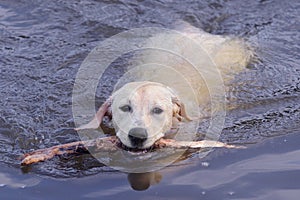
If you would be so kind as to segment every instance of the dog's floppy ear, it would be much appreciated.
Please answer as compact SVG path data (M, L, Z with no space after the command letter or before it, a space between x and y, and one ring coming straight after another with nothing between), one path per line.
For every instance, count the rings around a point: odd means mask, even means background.
M111 115L110 106L111 108L112 101L112 97L110 97L104 102L98 110L93 119L89 123L79 126L81 127L75 128L75 130L90 129L97 129L100 125L105 115Z
M192 121L192 119L187 115L184 104L180 101L178 97L174 96L172 97L173 109L173 117L177 118L178 121L184 121L182 120Z
M167 87L167 88L171 94L171 98L173 106L173 118L175 118L179 121L184 121L182 120L191 121L193 120L188 116L184 105L180 100L178 96L175 92L174 90L173 90L169 87Z

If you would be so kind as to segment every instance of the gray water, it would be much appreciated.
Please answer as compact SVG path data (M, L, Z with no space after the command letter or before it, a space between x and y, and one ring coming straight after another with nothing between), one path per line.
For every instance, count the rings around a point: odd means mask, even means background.
M298 199L300 192L300 154L299 150L300 114L300 70L299 59L300 29L299 18L300 3L296 0L283 1L275 0L248 1L244 0L180 1L165 0L159 1L129 1L124 0L108 1L84 1L12 0L8 1L0 0L0 124L0 199L63 199L68 198L123 199L124 197L146 199ZM147 181L154 174L130 175L116 171L103 165L89 155L70 157L59 157L52 160L25 168L20 167L18 157L23 153L31 150L79 140L77 133L73 131L74 124L71 107L71 100L73 85L78 68L88 53L104 39L126 30L142 27L171 27L177 19L186 21L213 34L233 35L245 38L254 46L257 59L233 81L231 90L228 96L235 108L227 113L225 128L220 141L247 145L247 150L216 150L201 160L196 154L192 154L186 159L155 173L161 181L150 187ZM116 77L107 75L101 90L97 91L97 107L109 96ZM121 72L124 63L115 62L113 68ZM135 183L141 177L146 181L142 183ZM137 193L134 189L144 190Z

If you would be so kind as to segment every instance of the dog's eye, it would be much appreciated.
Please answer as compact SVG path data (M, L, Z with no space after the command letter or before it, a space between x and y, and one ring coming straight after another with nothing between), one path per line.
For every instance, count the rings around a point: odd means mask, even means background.
M156 108L153 108L151 112L154 114L160 114L164 111L160 108L158 107L154 107Z
M118 108L124 112L131 112L132 110L131 106L129 105L125 105Z

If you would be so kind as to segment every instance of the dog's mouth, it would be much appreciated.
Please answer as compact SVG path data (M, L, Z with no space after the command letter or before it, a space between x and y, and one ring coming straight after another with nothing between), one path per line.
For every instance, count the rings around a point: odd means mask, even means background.
M123 150L134 153L144 153L153 152L157 147L156 143L155 143L149 147L145 148L137 147L129 147L122 143L120 139L118 137L118 140L116 144L117 146L118 147Z
M128 147L122 143L118 146L124 150L135 153L146 153L154 151L156 147L154 146L156 145L153 145L147 148L142 149L140 148L136 148Z
M171 130L163 134L163 136L156 139L156 140L151 146L147 145L147 147L143 147L144 144L143 143L139 144L134 147L130 147L122 142L122 140L117 136L117 141L116 143L117 147L123 150L134 153L146 153L155 151L156 149L160 147L160 145L158 141L161 139L170 139L174 137L177 133L179 129L177 128L172 128Z
M128 134L124 133L126 132L121 132L117 131L116 134L117 142L116 140L116 145L118 148L128 152L135 153L146 153L153 152L160 148L161 148L161 144L159 141L162 139L173 139L176 135L178 132L179 128L177 127L172 127L169 131L159 134L156 135L150 138L145 139L143 138L138 138L134 141L130 140L131 139L123 136Z

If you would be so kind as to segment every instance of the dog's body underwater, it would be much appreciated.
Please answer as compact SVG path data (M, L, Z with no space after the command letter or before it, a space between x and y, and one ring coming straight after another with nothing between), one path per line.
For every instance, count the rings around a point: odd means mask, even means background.
M189 25L184 22L179 32L173 31L158 34L150 38L145 50L135 56L127 72L119 81L117 89L105 103L101 106L94 119L89 123L78 128L78 129L97 128L106 114L111 115L116 133L121 142L126 146L132 148L144 149L152 146L159 138L164 137L167 133L176 128L177 122L187 121L194 117L200 117L199 110L200 106L204 110L213 102L225 100L226 85L234 78L234 76L245 69L252 56L252 52L249 47L243 40L236 38L212 35ZM196 130L198 123L196 122Z

